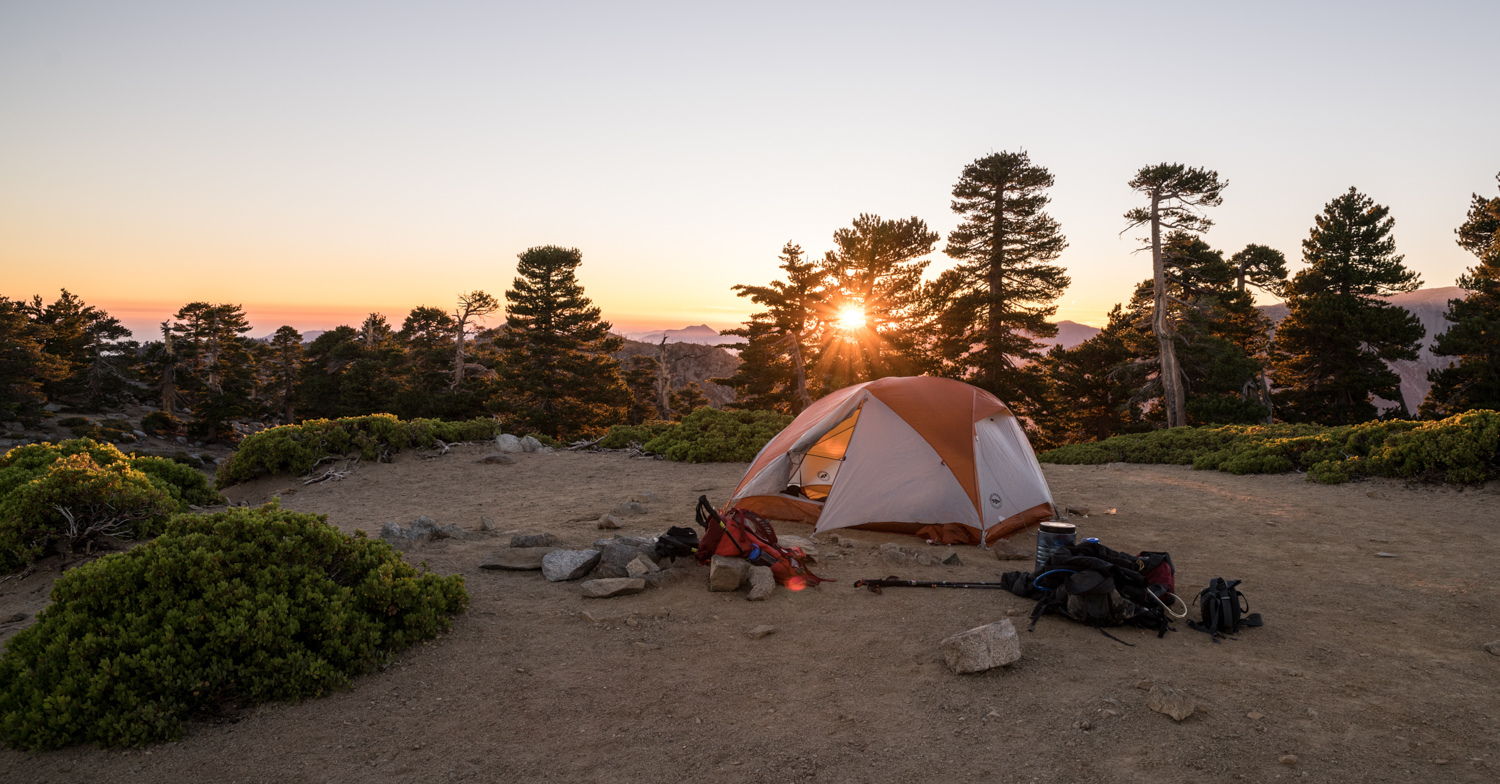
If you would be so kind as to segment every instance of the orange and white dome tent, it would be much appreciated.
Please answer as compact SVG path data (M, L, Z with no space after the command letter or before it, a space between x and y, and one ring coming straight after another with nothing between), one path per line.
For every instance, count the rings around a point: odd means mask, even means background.
M1054 516L1052 497L1036 457L1016 417L997 397L981 389L952 379L922 376L885 378L841 389L815 402L762 449L736 489L728 507L752 510L770 519L815 523L815 533L853 526L921 535L929 540L953 543L987 543Z

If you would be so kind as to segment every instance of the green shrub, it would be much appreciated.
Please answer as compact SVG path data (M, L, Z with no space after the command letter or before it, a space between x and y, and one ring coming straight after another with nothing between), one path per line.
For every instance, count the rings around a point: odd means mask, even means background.
M1190 464L1196 469L1245 474L1306 470L1309 481L1339 483L1363 476L1422 479L1460 484L1476 484L1500 477L1500 412L1476 410L1435 422L1388 420L1337 427L1310 425L1234 426L1215 428L1178 428L1116 437L1093 443L1068 445L1039 454L1040 461L1063 464L1093 464L1121 461L1125 462Z
M79 416L71 416L59 419L54 423L61 427L67 428L84 427L91 427L92 423L87 418Z
M438 442L459 442L485 440L499 435L499 424L493 419L483 418L460 422L420 419L404 422L389 413L333 420L320 419L263 430L246 437L235 452L217 469L216 484L221 488L266 475L282 473L301 474L309 472L319 460L329 456L357 454L364 460L384 460L404 449L414 447L430 448Z
M617 425L611 428L598 444L600 448L615 449L629 448L632 444L642 445L670 431L678 426L678 422L657 420L635 425Z
M164 411L154 411L141 419L141 430L152 435L160 433L174 434L183 432L183 422L178 418Z
M703 406L687 416L675 427L670 428L642 445L645 452L661 455L669 460L691 462L749 462L771 439L791 422L792 416L771 411L723 411Z
M186 511L189 505L207 506L222 502L222 497L209 486L206 475L158 457L124 455L115 447L85 438L19 447L0 457L0 570L15 570L54 549L73 551L107 534L124 538L149 536L171 513Z
M384 542L343 534L319 517L267 507L174 517L158 539L125 553L114 554L67 572L53 587L51 605L38 615L37 624L12 637L0 662L0 740L18 749L39 750L90 742L105 746L125 746L179 738L185 720L237 705L312 697L343 686L393 652L449 629L451 615L463 610L468 601L461 576L441 577L416 571Z

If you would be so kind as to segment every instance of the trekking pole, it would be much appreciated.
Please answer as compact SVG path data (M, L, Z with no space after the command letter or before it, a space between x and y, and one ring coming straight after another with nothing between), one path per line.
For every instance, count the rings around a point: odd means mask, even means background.
M958 582L927 580L904 580L894 575L883 579L864 579L858 580L853 584L855 588L866 587L873 593L880 594L883 587L912 587L982 589L1007 589L1004 584L997 582Z

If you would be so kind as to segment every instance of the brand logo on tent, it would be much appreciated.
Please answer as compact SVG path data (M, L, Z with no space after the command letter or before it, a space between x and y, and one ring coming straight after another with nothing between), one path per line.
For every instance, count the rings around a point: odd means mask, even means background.
M819 471L817 474L817 478L821 480L829 480L829 474L825 471Z
M997 508L1001 506L1002 502L1001 496L997 493L992 493L989 497L989 501L991 505Z

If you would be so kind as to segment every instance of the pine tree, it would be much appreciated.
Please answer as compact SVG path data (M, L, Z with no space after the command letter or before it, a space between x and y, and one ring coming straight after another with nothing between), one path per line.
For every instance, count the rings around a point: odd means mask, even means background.
M1421 408L1423 417L1442 418L1476 408L1500 410L1500 197L1487 198L1474 193L1466 220L1456 231L1458 244L1479 258L1479 264L1464 271L1456 284L1467 292L1467 298L1450 300L1445 317L1451 324L1447 331L1437 336L1433 348L1433 355L1456 358L1448 367L1428 372L1433 385Z
M299 374L295 404L303 419L333 418L352 415L342 399L343 377L347 370L359 356L358 332L350 326L341 325L320 335L306 347Z
M842 339L829 339L822 345L818 362L823 383L830 390L888 376L921 374L932 368L927 329L937 312L931 288L922 278L939 236L917 217L890 221L871 214L860 214L850 227L834 232L835 249L826 253L820 268L828 283L825 303L830 317L847 318L841 314L856 312L863 315L860 325L846 321L838 331Z
M1127 430L1139 417L1139 407L1132 404L1133 390L1124 371L1131 359L1131 353L1120 336L1129 326L1120 306L1116 305L1110 313L1108 325L1095 336L1071 348L1056 346L1040 362L1050 383L1049 404L1037 419L1039 447L1104 439Z
M96 410L109 403L122 401L129 396L130 381L138 343L127 339L131 332L107 313L89 305L64 288L56 301L43 307L41 296L34 297L28 309L33 319L45 335L43 349L66 364L67 374L64 378L45 384L44 391L50 399L72 398L77 403L85 402Z
M1048 320L1056 314L1056 300L1071 282L1063 268L1052 263L1068 245L1057 224L1044 210L1054 178L1045 168L1031 163L1026 152L991 154L966 166L953 190L952 208L963 220L949 235L945 253L960 263L941 275L937 286L946 299L936 342L949 374L993 392L1025 415L1043 395L1044 384L1037 371L1042 347L1037 338L1056 336L1057 328Z
M270 342L261 349L262 355L258 363L262 376L260 395L265 404L267 412L282 424L292 424L296 421L295 408L296 386L303 357L302 335L293 327L284 325L275 332Z
M466 375L473 372L485 377L491 376L493 371L486 366L468 361L466 353L466 344L469 328L472 323L480 321L500 308L499 302L482 290L459 294L458 304L453 313L455 354L454 358L452 388L456 389L462 385Z
M395 396L395 413L404 418L433 417L455 419L467 419L477 415L482 409L481 403L488 395L487 391L465 389L455 394L450 385L457 325L453 317L440 307L418 306L409 312L395 338L403 353L402 364L398 372L400 387Z
M1278 392L1279 412L1287 421L1308 421L1329 424L1350 424L1374 419L1377 412L1371 396L1400 401L1399 378L1385 363L1397 359L1414 360L1425 330L1414 315L1377 298L1420 288L1420 275L1404 266L1402 256L1396 253L1389 210L1353 188L1328 203L1303 244L1303 258L1308 267L1299 272L1288 285L1288 316L1278 325L1275 338L1273 375Z
M593 306L575 277L582 260L579 250L544 245L519 254L518 275L505 295L508 321L493 337L502 357L499 393L488 403L510 427L562 439L594 431L625 421L631 395L620 376L620 363L610 355L621 348L624 340L609 333L610 323L601 320L599 308Z
M1186 425L1186 399L1183 387L1182 370L1176 355L1174 337L1176 328L1168 309L1168 269L1162 246L1162 229L1199 233L1207 231L1213 223L1200 212L1204 207L1219 206L1227 182L1219 180L1217 172L1176 164L1165 163L1141 168L1128 186L1149 198L1149 206L1133 208L1125 214L1128 229L1149 224L1150 234L1147 246L1152 250L1154 299L1152 314L1152 332L1158 344L1159 372L1167 427Z
M736 389L735 408L773 410L796 415L812 403L808 367L814 357L817 336L828 315L823 306L823 271L815 264L805 260L800 246L790 241L785 244L780 257L786 277L765 286L735 285L731 290L766 309L753 315L742 327L726 330L721 334L745 337L748 343L738 346L741 362L733 376L711 381Z
M63 360L46 352L43 345L46 330L29 318L25 303L0 296L0 416L29 423L40 421L43 406L47 400L42 388L46 383L59 381L67 376L67 365Z
M231 420L252 414L255 371L251 342L242 335L251 329L240 305L196 302L182 307L168 324L174 347L188 373L177 375L176 386L179 394L185 394L193 406L192 431L201 437L209 439L233 439Z
M1277 296L1282 296L1288 273L1284 254L1280 251L1266 246L1252 243L1234 255L1230 261L1236 272L1236 287L1238 291L1245 291L1247 284Z

